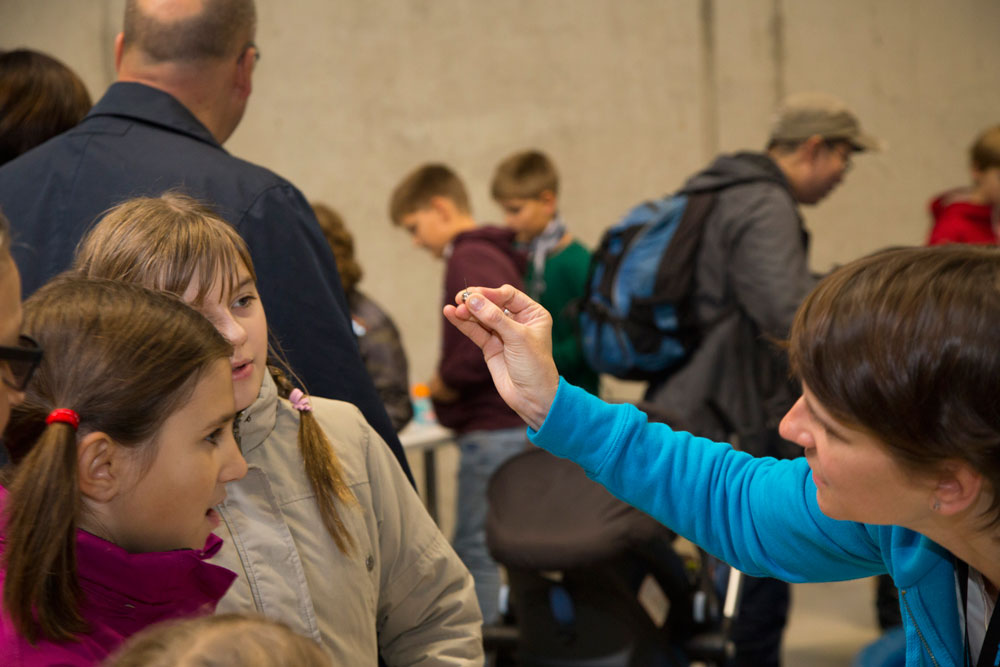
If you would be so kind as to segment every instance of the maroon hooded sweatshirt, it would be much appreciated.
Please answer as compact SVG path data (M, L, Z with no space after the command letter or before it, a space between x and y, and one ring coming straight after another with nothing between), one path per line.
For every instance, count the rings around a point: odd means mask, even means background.
M480 348L442 317L442 345L438 373L443 383L460 394L457 401L449 403L433 401L439 422L460 434L480 430L496 430L524 426L523 421L504 402L497 393ZM447 260L442 305L454 304L455 295L469 286L497 287L507 283L523 291L523 276L527 258L513 247L514 231L494 226L483 226L460 234L453 239Z

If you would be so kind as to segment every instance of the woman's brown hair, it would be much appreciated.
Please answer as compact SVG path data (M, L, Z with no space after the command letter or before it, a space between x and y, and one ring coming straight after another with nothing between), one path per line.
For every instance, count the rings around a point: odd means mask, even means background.
M201 315L175 297L138 286L115 282L62 277L51 281L25 302L23 330L34 338L44 350L43 360L25 391L24 400L13 408L5 440L15 464L4 483L7 487L3 605L19 634L32 642L41 637L57 641L68 640L87 629L80 612L76 556L76 528L83 508L77 474L77 437L102 431L122 446L135 448L142 461L151 461L156 448L148 446L166 419L187 400L204 369L214 361L228 359L232 348ZM56 408L72 409L80 418L78 431L64 423L45 424L47 415Z
M824 279L801 305L791 329L789 351L792 370L835 418L875 435L899 463L918 474L933 472L946 460L964 460L990 482L995 495L988 515L996 522L1000 508L1000 403L997 399L997 384L1000 377L1000 345L996 339L1000 317L1000 248L951 245L932 248L903 248L884 251L843 266Z
M133 282L179 295L183 294L195 279L201 281L193 305L199 304L212 287L215 276L221 275L229 283L222 286L224 295L234 290L239 267L244 266L255 281L256 277L248 248L234 229L203 204L183 194L168 192L159 197L131 199L110 210L79 244L74 268L80 275ZM353 543L335 502L351 504L356 500L345 482L341 466L327 437L311 412L300 412L298 440L306 471L317 500L325 526L340 550L346 554ZM268 368L277 385L280 397L287 398L294 387L277 365L269 363ZM286 367L272 348L270 356Z
M17 49L0 54L0 165L11 160L30 149L78 124L91 108L91 99L83 83L77 75L61 62L43 53L24 49Z

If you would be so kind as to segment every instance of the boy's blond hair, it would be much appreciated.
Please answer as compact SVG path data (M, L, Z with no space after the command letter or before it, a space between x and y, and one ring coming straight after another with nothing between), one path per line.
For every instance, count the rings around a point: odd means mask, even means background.
M444 164L434 163L421 166L408 174L393 190L390 200L389 215L394 224L401 225L403 218L429 206L432 198L441 197L449 199L462 214L470 214L471 210L466 189L458 175Z
M491 193L494 200L515 199L534 199L540 197L543 192L551 191L553 195L558 195L558 173L552 161L543 152L536 150L525 150L513 154L504 159L495 170L491 186Z
M983 171L992 168L1000 167L1000 125L996 125L984 131L976 140L970 150L970 155L972 166L975 170Z

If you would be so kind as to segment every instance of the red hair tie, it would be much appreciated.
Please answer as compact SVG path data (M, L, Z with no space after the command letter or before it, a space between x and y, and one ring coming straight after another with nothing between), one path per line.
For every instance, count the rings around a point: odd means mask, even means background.
M55 409L46 417L46 424L50 424L58 422L68 424L75 430L78 428L80 420L78 415L72 409Z

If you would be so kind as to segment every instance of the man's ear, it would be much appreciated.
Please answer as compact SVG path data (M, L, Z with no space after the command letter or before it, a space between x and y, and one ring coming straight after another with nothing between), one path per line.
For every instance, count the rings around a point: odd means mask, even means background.
M822 136L814 134L800 144L799 149L800 153L805 160L811 162L818 156L824 144L824 140Z
M237 62L235 77L235 84L236 90L240 97L244 100L248 98L252 91L252 77L256 62L253 50L257 48L254 46L248 46L242 53Z
M124 50L124 32L119 32L115 38L114 47L114 62L116 73L120 72L122 59Z
M125 469L122 449L104 432L93 432L86 435L78 441L78 480L81 492L87 498L99 503L109 502L118 494L122 487Z
M983 488L983 476L964 461L949 461L942 464L933 496L933 505L936 512L943 515L954 515L976 505Z

